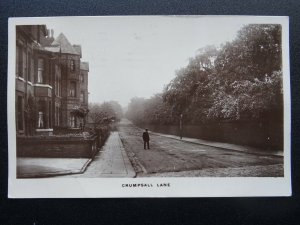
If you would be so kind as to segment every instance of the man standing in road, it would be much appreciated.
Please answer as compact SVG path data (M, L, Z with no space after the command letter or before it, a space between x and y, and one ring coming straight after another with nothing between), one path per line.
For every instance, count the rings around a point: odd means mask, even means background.
M143 137L144 145L144 149L146 149L146 145L147 145L147 149L150 149L149 146L150 137L149 136L148 129L145 129L145 132L143 132Z

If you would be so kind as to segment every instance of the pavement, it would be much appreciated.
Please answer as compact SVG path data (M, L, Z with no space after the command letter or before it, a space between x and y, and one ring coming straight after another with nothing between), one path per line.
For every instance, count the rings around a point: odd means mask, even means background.
M70 175L66 177L79 178L107 178L107 177L111 178L113 177L117 178L132 177L130 178L137 176L124 149L123 145L120 139L118 132L111 132L109 137L105 144L102 148L95 156L92 162L87 167L85 172L81 174ZM59 176L64 178L67 176Z
M17 160L17 178L36 178L49 177L53 176L70 174L83 173L88 164L90 163L91 159L83 158L44 158L22 157L18 157Z
M17 178L34 178L51 177L55 176L63 178L70 177L88 178L105 177L135 177L136 175L122 144L118 132L112 132L105 144L93 159L81 158L29 158L25 157L17 159Z
M151 134L171 138L182 141L186 142L199 144L218 148L243 152L248 153L259 154L264 155L268 154L269 155L279 156L283 156L283 150L263 150L261 149L248 146L245 146L227 143L217 142L200 139L184 137L183 136L181 140L178 136L154 132L148 132Z
M149 174L139 174L138 178L139 177L253 177L254 174L256 178L257 177L272 177L277 176L283 172L283 165L281 164L275 164L277 165L255 166L249 166L234 168L208 168L199 170L172 172L168 172Z

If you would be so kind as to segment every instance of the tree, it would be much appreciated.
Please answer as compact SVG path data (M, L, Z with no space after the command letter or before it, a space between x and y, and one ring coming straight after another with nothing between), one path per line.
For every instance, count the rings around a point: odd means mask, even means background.
M90 103L89 106L89 111L88 118L91 123L93 123L95 129L97 126L106 125L114 121L118 121L120 120L123 113L122 110L121 106L117 102L113 101L109 102L103 102L102 104L96 103Z
M86 123L86 117L89 111L90 110L84 107L79 107L74 109L73 109L71 113L76 117L81 118L83 122L82 126L82 130L84 130Z
M174 119L172 113L171 109L168 105L163 102L163 99L162 94L157 94L148 99L145 103L145 108L144 123L161 124L168 124L172 123Z
M171 109L168 105L164 103L163 99L162 94L157 94L148 99L140 98L133 98L128 106L128 109L126 113L126 117L132 121L137 124L171 124L173 121L172 113Z
M215 83L212 95L213 99L213 103L208 113L208 118L214 119L219 118L235 120L244 119L257 119L261 117L265 114L269 114L273 111L280 112L283 107L283 101L281 85L282 85L282 74L281 69L282 65L281 58L281 26L270 24L252 24L243 27L239 32L237 38L230 43L226 43L221 49L215 64L218 83ZM278 112L279 117L282 116Z
M255 78L260 80L264 79L265 74L269 75L274 71L281 70L281 25L265 24L252 24L243 27L238 33L237 38L231 42L226 43L221 49L216 59L215 64L218 75L223 77L224 84L233 82L239 80L254 80Z
M256 79L253 81L246 80L240 81L236 81L230 84L233 91L230 93L226 93L224 88L219 88L214 97L214 102L213 106L209 110L208 117L213 118L219 118L235 120L244 119L256 119L261 118L267 114L275 114L282 115L283 104L282 81L282 71L275 71L270 75L266 75L263 80Z
M116 101L109 101L108 104L109 104L111 108L110 111L111 109L111 114L112 114L116 121L121 121L119 120L123 117L123 113L122 106Z
M145 109L146 99L142 98L135 97L133 98L132 98L128 106L127 112L126 113L126 117L130 120L136 123L143 123L145 115Z
M218 54L218 50L213 46L208 46L198 50L197 56L190 58L188 66L177 71L176 72L176 76L165 88L163 94L163 98L166 103L169 104L172 109L173 115L177 116L177 117L181 114L185 114L185 118L190 121L198 122L206 119L206 112L210 105L211 100L210 98L211 94L210 83L214 76L212 76L215 72L214 66L214 62Z
M183 113L186 123L202 123L208 120L248 120L246 119L257 120L263 118L268 118L274 111L281 119L283 106L282 81L281 30L281 26L276 24L250 24L242 28L234 40L225 44L219 48L213 46L209 46L199 49L194 57L190 58L187 66L176 71L175 78L168 83L161 94L156 95L149 99L137 98L132 99L129 105L127 114L128 118L137 123L143 123L147 122L156 123L177 123L180 115Z

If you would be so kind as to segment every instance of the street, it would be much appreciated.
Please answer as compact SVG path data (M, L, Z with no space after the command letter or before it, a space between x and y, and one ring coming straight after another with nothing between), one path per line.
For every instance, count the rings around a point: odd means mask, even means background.
M150 132L150 150L144 150L142 137L143 129L137 127L126 119L122 119L118 126L118 131L112 131L109 137L105 144L87 167L84 173L78 174L58 176L62 178L70 177L74 178L129 177L278 177L283 176L283 156L254 151L250 152L245 151L245 147L233 145L232 149L228 148L232 145L225 143L216 143L215 146L208 146L214 144L200 139L195 139L193 144L192 139L184 138L182 140L176 139L170 135L166 135Z
M132 124L129 120L123 119L119 125L119 132L122 142L136 172L138 177L149 176L245 176L262 177L283 176L283 157L269 154L258 154L226 149L182 141L167 137L150 133L150 150L144 150L143 145L142 134L143 130Z

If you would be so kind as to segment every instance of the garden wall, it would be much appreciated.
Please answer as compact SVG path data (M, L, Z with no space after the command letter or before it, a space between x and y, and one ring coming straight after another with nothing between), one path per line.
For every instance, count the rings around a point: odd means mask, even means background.
M97 150L97 136L95 135L87 139L83 139L82 137L58 137L54 136L44 137L38 136L40 137L17 137L17 157L35 157L68 158L92 158L96 154Z
M261 148L265 150L283 150L283 124L279 125L279 123L269 123L265 124L253 121L233 121L225 122L220 122L208 123L200 125L183 125L183 137L197 138L215 141L219 142L223 142L236 144L256 147ZM152 125L149 124L145 125L138 125L142 128L147 128L151 131L175 135L179 135L179 126L171 125Z

